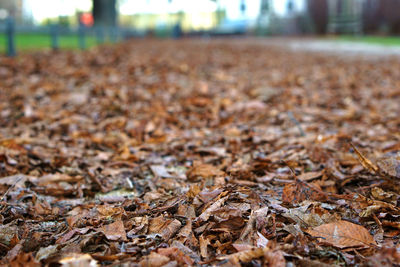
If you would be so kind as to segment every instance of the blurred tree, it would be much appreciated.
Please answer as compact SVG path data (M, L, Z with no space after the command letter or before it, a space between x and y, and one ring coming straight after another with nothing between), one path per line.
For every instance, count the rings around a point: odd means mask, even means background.
M383 22L383 12L382 7L380 4L381 0L364 0L362 13L363 31L365 33L376 33L381 29Z
M324 34L327 32L328 18L328 0L309 0L307 1L308 13L309 15L314 29L317 34Z
M400 1L398 0L381 0L380 3L380 7L382 10L383 19L386 23L389 29L389 33L394 34L400 34L400 14L399 9L400 11Z
M363 28L366 33L376 33L378 32L383 33L396 34L400 34L400 12L399 14L400 6L400 0L364 0L363 5Z
M116 0L93 0L93 8L92 10L94 21L95 26L116 26L117 24L117 15Z

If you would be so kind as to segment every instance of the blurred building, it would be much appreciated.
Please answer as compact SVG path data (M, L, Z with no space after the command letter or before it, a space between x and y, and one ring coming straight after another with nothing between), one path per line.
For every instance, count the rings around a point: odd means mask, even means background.
M307 0L307 7L309 16L314 26L315 32L319 34L331 33L340 34L347 33L388 34L400 34L400 0Z
M125 26L133 26L139 29L145 29L158 30L171 28L179 21L185 31L194 30L207 30L213 28L218 24L217 12L217 3L210 0L198 0L194 1L180 0L126 0L120 3L120 23Z
M364 32L372 34L377 33L400 34L400 1L396 0L363 0L363 12L362 16L363 26Z
M287 34L291 35L296 34L301 34L306 31L308 26L307 21L307 15L308 17L307 11L304 7L305 5L305 1L299 0L285 0L285 13L279 17L280 22L282 25L280 28L282 34Z
M362 33L362 0L329 0L328 3L329 16L328 29L327 29L329 33Z
M297 34L303 32L303 22L300 18L305 16L305 0L220 0L221 5L226 12L225 24L230 21L231 25L241 25L246 24L248 31L252 32L254 30L258 35L281 34Z
M379 0L365 0L363 4L363 12L362 16L363 30L364 32L371 33L378 32L383 26L383 15L381 1Z

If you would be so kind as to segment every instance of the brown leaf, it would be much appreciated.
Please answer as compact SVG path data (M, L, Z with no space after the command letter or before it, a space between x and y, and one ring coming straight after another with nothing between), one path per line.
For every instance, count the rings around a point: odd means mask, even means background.
M208 245L210 244L210 240L202 235L199 238L200 254L203 258L207 258L208 256Z
M342 249L347 248L353 247L358 248L367 248L376 245L375 241L371 234L362 226L346 221L342 220L334 223L330 223L321 225L312 229L307 230L306 232L318 239L319 242L325 243Z
M303 181L309 181L319 177L322 176L323 172L321 171L317 171L319 172L310 172L302 173L301 175L297 176L297 178Z
M239 262L246 263L258 258L262 257L264 254L270 250L268 247L264 247L266 248L258 248L242 251L232 254L225 256L218 257L218 260L228 260L233 262L231 263L237 263Z
M37 184L41 186L45 186L50 183L69 182L77 182L83 179L83 177L79 176L70 176L66 174L54 173L56 174L50 174L43 176L38 179Z
M315 186L313 186L299 180L297 180L294 182L286 185L283 190L282 197L282 201L285 203L299 203L305 200L310 200L323 201L327 199L327 196L320 189Z
M90 267L94 267L98 266L97 262L88 254L72 254L60 260L59 263L64 267L83 267L87 266Z
M218 169L214 166L209 164L197 164L199 165L195 165L192 169L188 171L187 176L188 180L191 181L196 181L196 180L208 178L213 177L224 175L224 172Z
M161 255L167 256L174 259L179 263L182 265L192 266L194 262L190 257L176 247L171 247L169 248L161 248L157 250L157 253Z
M196 222L200 222L207 221L209 217L210 217L212 213L222 206L228 198L230 196L226 196L222 198L221 198L215 202L210 206L203 212L197 217Z
M268 266L281 267L285 267L286 265L286 263L283 252L279 250L273 250L275 251L268 250L264 254L264 259L267 263L268 261Z
M120 241L127 241L126 234L123 222L120 220L118 220L113 223L106 225L100 228L100 231L103 232L107 239L115 241L119 240Z
M174 235L178 232L182 225L181 222L175 219L169 219L162 217L164 216L160 216L155 218L154 218L150 221L148 233L151 234L157 234L161 235L162 238L167 241Z
M20 254L16 256L12 261L11 259L9 266L12 267L38 267L42 265L33 257L31 253L20 253Z
M400 156L398 155L391 157L385 156L377 160L377 164L379 168L383 173L392 177L399 178L400 180Z
M170 261L169 257L153 252L151 252L150 255L149 255L145 257L139 262L139 266L144 267L150 267L148 266L155 267L160 267L164 265Z
M374 164L367 158L351 143L350 144L356 153L360 162L363 166L363 167L371 172L371 173L376 174L379 170L378 166L377 166Z

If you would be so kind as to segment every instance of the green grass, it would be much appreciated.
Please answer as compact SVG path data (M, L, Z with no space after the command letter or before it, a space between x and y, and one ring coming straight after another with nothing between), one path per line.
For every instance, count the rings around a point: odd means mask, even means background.
M31 51L51 48L51 39L49 34L16 34L16 46L17 52L22 52ZM59 45L60 49L79 49L78 36L76 35L66 35L64 36L59 36ZM97 44L96 39L92 36L86 36L86 49L94 46ZM4 53L6 49L6 37L4 34L0 34L0 52Z
M338 38L340 39L338 40L345 41L358 42L365 43L382 45L387 46L400 46L400 37L392 36L342 36Z

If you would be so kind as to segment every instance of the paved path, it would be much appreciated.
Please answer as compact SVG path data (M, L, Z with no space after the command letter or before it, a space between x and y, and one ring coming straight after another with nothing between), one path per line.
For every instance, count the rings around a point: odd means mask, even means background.
M400 57L400 47L361 43L356 42L328 40L308 39L292 39L282 43L289 47L291 50L310 51L329 53L338 54L344 54L347 56L352 55L356 56L377 57L394 57L392 56Z
M345 41L340 41L332 39L304 38L280 37L272 37L268 38L242 38L232 39L230 43L234 44L265 45L289 49L291 51L311 52L342 56L350 59L355 58L372 59L370 60L383 59L400 58L400 46L389 46L357 42ZM226 42L226 39L221 39L222 42Z

